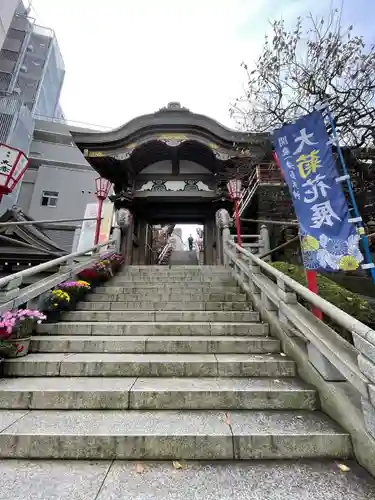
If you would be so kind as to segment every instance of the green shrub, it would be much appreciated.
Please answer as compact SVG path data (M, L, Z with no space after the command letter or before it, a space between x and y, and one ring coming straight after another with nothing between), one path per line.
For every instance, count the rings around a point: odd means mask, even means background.
M318 282L319 296L325 299L363 323L367 324L373 328L375 325L375 313L373 305L361 296L348 290L327 277L318 274ZM271 265L278 270L286 274L302 285L307 286L304 267L284 262L275 262Z

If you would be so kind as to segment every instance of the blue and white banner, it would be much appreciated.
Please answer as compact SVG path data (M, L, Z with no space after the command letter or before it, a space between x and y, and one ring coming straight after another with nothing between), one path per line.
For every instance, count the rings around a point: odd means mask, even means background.
M276 152L286 181L293 199L295 210L300 225L301 245L305 268L309 270L316 270L333 271L342 270L346 271L358 269L363 257L359 248L359 238L355 227L349 220L348 205L340 185L337 181L338 175L329 138L321 111L315 111L310 114L299 119L295 122L275 131L273 137Z

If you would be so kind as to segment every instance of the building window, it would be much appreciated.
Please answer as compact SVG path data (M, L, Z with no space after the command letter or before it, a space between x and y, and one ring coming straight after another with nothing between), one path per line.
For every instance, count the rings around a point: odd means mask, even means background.
M57 206L58 196L59 192L48 191L44 191L42 192L41 205L44 206L55 207Z

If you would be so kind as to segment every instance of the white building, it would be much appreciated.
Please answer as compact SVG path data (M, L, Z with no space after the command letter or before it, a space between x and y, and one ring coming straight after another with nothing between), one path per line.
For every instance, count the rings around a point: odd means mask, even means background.
M53 30L37 25L22 2L7 0L0 5L0 16L3 20L1 24L7 31L2 43L0 53L0 142L21 149L28 157L33 136L36 117L43 117L64 119L59 101L65 73L64 63ZM1 214L17 201L21 185L12 194L4 197L0 205Z
M13 19L14 14L19 4L19 0L3 0L0 4L0 51L2 48L5 40L11 23Z

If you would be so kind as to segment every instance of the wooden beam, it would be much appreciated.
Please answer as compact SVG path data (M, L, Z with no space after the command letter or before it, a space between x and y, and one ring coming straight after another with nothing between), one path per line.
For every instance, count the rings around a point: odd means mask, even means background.
M172 175L179 175L180 171L180 163L178 153L178 148L173 148L172 151Z
M54 252L42 249L43 248L36 247L27 243L20 241L14 239L3 235L0 235L0 240L13 244L15 247L19 246L30 249L39 251L48 255L56 256L60 257L61 255L60 253L56 252ZM1 246L0 248L0 254L1 252Z

